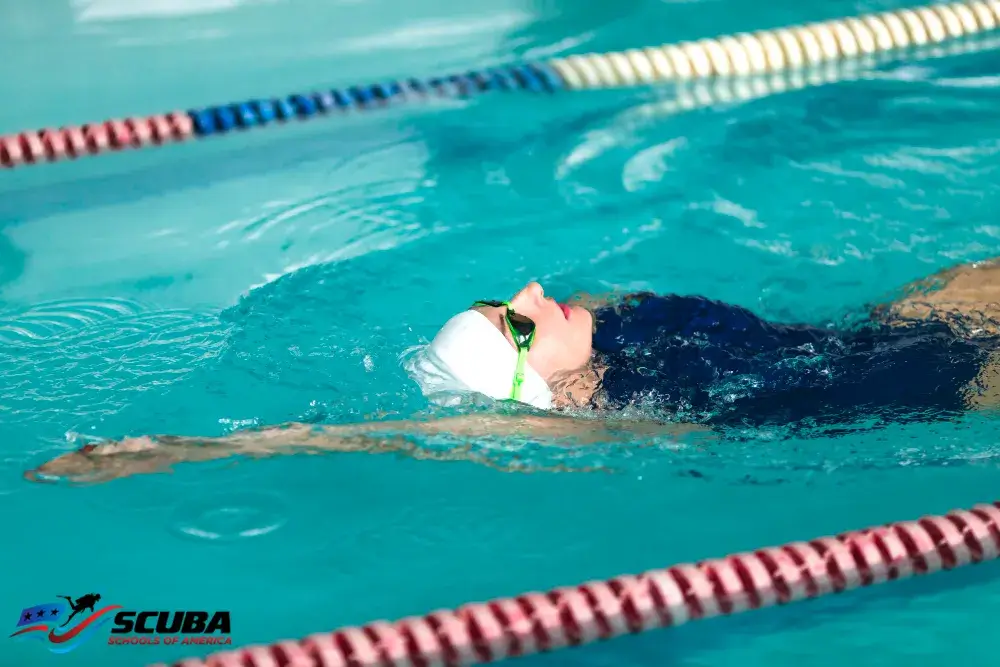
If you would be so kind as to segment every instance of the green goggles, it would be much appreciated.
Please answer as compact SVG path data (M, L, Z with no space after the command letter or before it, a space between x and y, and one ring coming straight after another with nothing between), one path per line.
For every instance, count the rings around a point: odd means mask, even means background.
M506 308L504 319L517 350L517 360L510 398L514 400L520 400L521 394L521 388L524 381L524 372L527 361L527 356L534 339L536 327L532 320L515 312L508 301L483 300L474 302L471 308L482 307Z

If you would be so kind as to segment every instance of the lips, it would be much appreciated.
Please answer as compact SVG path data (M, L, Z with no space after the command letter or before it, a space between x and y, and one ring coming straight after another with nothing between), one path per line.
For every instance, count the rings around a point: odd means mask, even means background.
M563 313L565 318L569 321L571 313L570 307L564 304L559 304L559 306Z

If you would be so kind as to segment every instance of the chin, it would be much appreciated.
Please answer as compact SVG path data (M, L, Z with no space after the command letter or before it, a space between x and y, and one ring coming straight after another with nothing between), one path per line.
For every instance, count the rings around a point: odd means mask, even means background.
M589 310L580 306L570 306L570 321L578 320L579 318L585 318L579 321L583 321L588 322L588 327L592 326L594 316L593 313Z

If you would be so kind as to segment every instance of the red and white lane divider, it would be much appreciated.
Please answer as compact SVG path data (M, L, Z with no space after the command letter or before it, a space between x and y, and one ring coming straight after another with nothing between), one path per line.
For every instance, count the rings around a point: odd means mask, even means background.
M531 593L393 622L378 622L265 646L254 646L175 663L173 667L461 667L589 643L653 629L846 591L851 589L996 559L1000 551L1000 506L998 502L936 516L739 554L689 565L683 565L540 593Z

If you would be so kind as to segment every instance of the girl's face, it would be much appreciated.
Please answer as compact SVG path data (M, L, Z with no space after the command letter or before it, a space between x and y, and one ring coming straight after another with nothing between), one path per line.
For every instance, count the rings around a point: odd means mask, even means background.
M543 378L547 381L560 374L577 370L585 366L590 359L592 350L593 320L591 313L582 307L559 304L549 297L545 297L543 288L536 282L530 282L509 301L515 312L532 320L535 324L535 334L528 356L528 363ZM488 318L514 346L510 333L504 319L506 308L484 306L475 308Z

